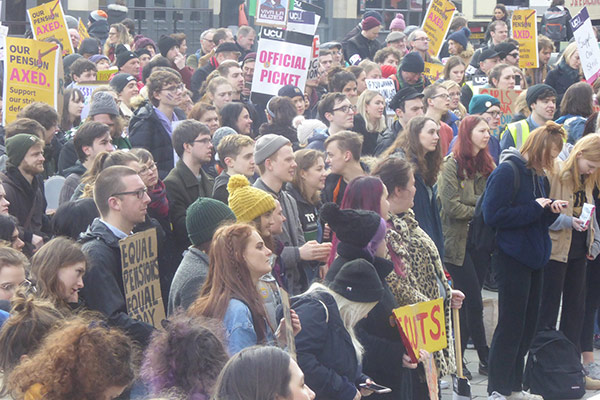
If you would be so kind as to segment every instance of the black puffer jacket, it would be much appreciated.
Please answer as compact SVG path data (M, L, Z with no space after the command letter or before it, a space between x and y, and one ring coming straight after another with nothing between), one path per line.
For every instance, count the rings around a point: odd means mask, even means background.
M174 166L174 158L172 142L169 134L164 128L151 103L148 102L145 106L141 107L132 118L129 127L129 138L132 146L144 148L151 152L158 169L159 178L163 180ZM179 121L186 119L185 113L176 107L175 113Z
M367 377L361 371L349 333L345 328L336 303L333 297L325 291L317 291L293 299L292 307L298 315L302 325L302 329L295 339L298 363L305 375L306 384L316 393L316 398L320 400L353 400L356 394L358 384L366 381Z
M326 283L332 281L343 265L348 262L357 259L362 258L373 264L380 278L384 291L382 298L378 304L371 310L366 318L357 324L356 331L358 337L365 350L363 362L363 371L377 383L392 389L392 394L378 395L372 399L397 399L408 400L412 399L412 388L410 376L410 371L402 366L401 360L406 351L396 326L390 323L393 309L397 307L396 301L385 279L393 270L393 264L388 260L378 257L372 257L366 250L340 242L337 248L338 257L332 263L325 278Z
M107 317L109 323L122 329L143 346L147 345L154 328L149 324L132 319L127 312L123 283L121 260L119 245L119 240L105 224L96 218L81 237L79 241L83 244L82 249L87 256L88 266L84 279L84 287L80 293L82 298L89 309L100 312Z

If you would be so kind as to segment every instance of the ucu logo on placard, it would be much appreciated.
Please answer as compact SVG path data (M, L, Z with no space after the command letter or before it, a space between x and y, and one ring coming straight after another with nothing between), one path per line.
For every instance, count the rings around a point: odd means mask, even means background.
M261 35L261 36L269 38L278 39L283 39L283 31L273 29L263 28Z
M290 11L289 14L289 20L296 21L301 21L303 20L302 15L302 13L297 11Z

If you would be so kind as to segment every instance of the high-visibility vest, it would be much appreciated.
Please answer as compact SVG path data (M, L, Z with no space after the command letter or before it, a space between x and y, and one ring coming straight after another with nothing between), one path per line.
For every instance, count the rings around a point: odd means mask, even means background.
M513 139L514 144L516 149L519 150L527 139L530 133L530 128L528 123L526 119L509 124L502 135L506 134L507 129L509 131Z

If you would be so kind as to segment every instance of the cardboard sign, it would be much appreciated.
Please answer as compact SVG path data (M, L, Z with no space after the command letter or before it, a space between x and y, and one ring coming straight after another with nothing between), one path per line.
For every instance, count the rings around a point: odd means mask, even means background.
M257 25L285 28L288 22L289 0L257 0L256 8L255 23Z
M80 39L83 40L87 38L90 38L87 28L81 19L80 17L78 24L78 32L80 36Z
M424 361L423 364L427 384L429 392L429 396L430 400L439 400L439 388L438 373L434 358L430 357Z
M575 15L581 11L584 7L587 8L588 14L591 19L595 20L600 18L600 2L597 0L566 0L564 6L570 10L571 15ZM548 3L546 3L544 7L548 7Z
M157 257L157 244L156 227L142 232L137 233L119 241L122 269L123 283L128 314L134 319L148 323L158 329L165 316L164 306L161 294L158 262Z
M474 88L474 92L478 90L478 94L488 94L500 100L500 106L502 114L499 128L490 132L494 137L500 138L500 134L504 131L506 125L512 121L512 116L517 112L516 103L517 98L521 92L520 90L505 90L493 88L483 88Z
M532 9L522 9L513 11L511 27L512 27L513 38L519 42L519 68L538 68L538 51L537 28L536 10Z
M4 102L3 125L12 122L20 110L32 102L41 101L55 108L57 104L57 87L63 85L63 81L59 79L57 66L60 62L58 44L29 39L25 39L8 36L4 42L6 53L3 96Z
M435 82L443 76L443 73L444 65L433 63L425 62L425 68L423 73L431 82Z
M288 41L282 41L285 37L283 31L267 28L263 28L258 46L256 62L252 85L252 89L253 93L257 93L276 96L280 88L288 84L296 86L304 91L307 75L312 53L312 37L310 37L306 44L292 43ZM307 37L307 35L300 35Z
M417 362L419 355L419 350L423 349L431 353L444 349L448 346L446 334L443 298L439 298L434 300L401 307L394 309L393 311L397 324L401 330L402 338L408 354L414 362Z
M53 1L28 9L28 13L34 38L41 41L50 38L58 39L62 45L63 49L63 56L74 52L68 31L66 21L60 0L53 0Z
M423 22L422 28L426 33L430 41L428 52L431 56L437 57L441 49L445 37L447 33L456 8L453 3L447 0L432 0L428 8L425 20Z
M591 86L600 74L600 49L594 33L589 14L585 6L570 22L579 53L584 74L586 80Z
M287 30L291 32L296 32L314 36L321 17L312 12L308 11L298 10L290 10L288 13L288 17Z
M368 90L373 90L378 92L384 97L386 104L386 115L393 115L396 113L389 106L389 104L393 98L396 93L395 85L392 79L366 79L365 82Z
M97 88L106 82L87 82L85 83L81 83L75 84L71 87L79 89L83 93L84 99L84 107L82 111L81 118L84 121L89 113L90 104L92 96L93 91Z

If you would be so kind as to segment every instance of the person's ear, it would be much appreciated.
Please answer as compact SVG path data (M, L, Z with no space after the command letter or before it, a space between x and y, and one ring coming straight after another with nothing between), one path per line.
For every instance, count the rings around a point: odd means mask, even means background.
M233 163L234 161L232 157L225 157L223 161L223 162L227 167L228 169L233 167Z
M330 122L332 122L333 118L333 113L328 112L327 111L324 115L326 119Z
M347 162L348 162L353 159L352 153L349 151L345 151L344 154L344 161Z
M192 151L193 144L188 143L184 143L183 146L184 153L188 153Z
M91 155L92 151L92 146L82 146L82 151L88 158Z
M114 210L118 212L122 211L121 210L121 204L120 199L115 196L111 196L113 197L109 197L108 201L108 205L110 210Z

